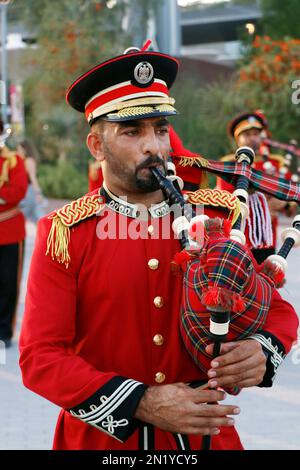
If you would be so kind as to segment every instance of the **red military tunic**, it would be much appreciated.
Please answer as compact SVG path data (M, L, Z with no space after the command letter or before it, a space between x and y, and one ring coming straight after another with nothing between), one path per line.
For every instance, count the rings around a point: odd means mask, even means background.
M69 244L70 262L68 267L45 254L52 221L44 217L39 224L37 239L29 276L25 313L20 342L21 357L20 362L25 386L63 408L58 419L54 441L54 449L126 449L151 448L150 444L140 443L152 430L132 417L146 386L180 382L191 382L205 379L204 374L198 369L183 345L179 329L179 316L181 303L182 277L171 272L170 265L175 253L180 250L179 242L173 236L165 202L153 207L151 220L139 221L136 217L137 207L113 198L100 212L71 227ZM297 322L294 310L274 292L268 331L282 343L285 353L289 350L296 335ZM154 429L154 449L166 449L181 449L187 438ZM239 438L234 428L222 428L220 434L212 439L214 449L242 449ZM83 198L76 205L63 210L62 216L67 225L71 212L87 215L88 200ZM189 444L192 449L200 449L201 436L189 436ZM95 203L97 191L90 194ZM104 239L110 227L110 239ZM143 236L134 236L140 231ZM132 238L126 236L128 230Z
M5 147L0 150L0 245L5 245L17 243L25 239L25 220L23 214L18 208L19 202L24 198L28 184L25 167L23 160Z

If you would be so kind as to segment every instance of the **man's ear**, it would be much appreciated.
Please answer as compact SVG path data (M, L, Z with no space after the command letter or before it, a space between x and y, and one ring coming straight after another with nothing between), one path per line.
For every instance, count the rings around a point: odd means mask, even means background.
M89 150L92 156L98 161L102 161L104 160L103 147L103 141L102 136L97 133L93 132L90 132L87 137L86 143Z

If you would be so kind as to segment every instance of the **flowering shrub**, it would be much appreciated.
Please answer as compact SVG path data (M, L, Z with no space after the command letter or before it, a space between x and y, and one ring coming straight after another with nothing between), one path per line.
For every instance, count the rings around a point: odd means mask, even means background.
M300 105L292 103L292 97L294 90L292 86L293 82L300 79L300 40L288 38L280 40L276 40L272 39L268 36L256 36L251 46L248 63L240 68L238 72L238 76L235 87L238 94L244 98L245 108L250 110L259 108L263 110L267 117L275 139L287 142L291 139L295 139L300 140Z
M254 83L259 83L261 89L267 92L272 92L286 84L290 84L291 80L295 79L300 77L300 39L273 40L268 36L256 36L252 45L252 59L250 63L240 69L239 76L239 84L246 84L250 85Z

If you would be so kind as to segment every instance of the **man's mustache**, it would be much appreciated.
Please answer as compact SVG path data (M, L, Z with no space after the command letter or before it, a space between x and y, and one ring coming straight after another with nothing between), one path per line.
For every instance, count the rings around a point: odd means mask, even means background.
M165 160L158 156L151 157L150 155L144 162L140 164L136 167L136 172L137 172L142 169L147 168L149 168L161 165L165 170L166 168L166 164Z

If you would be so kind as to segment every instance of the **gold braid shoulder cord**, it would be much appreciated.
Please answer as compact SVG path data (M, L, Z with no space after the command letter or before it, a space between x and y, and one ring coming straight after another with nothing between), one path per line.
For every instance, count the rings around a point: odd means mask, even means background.
M225 190L213 189L200 189L194 192L185 192L188 196L188 201L192 204L200 204L212 206L225 208L230 211L230 217L232 214L232 224L234 224L238 217L240 213L240 202L238 198L231 193Z
M50 254L52 259L64 264L68 267L71 259L69 254L70 228L71 227L88 218L99 213L104 206L104 199L98 195L86 195L64 206L53 213L48 218L52 220L52 224L47 241L47 248L46 255Z
M72 202L64 206L60 209L51 214L48 218L52 220L52 224L47 241L47 248L46 255L50 254L52 259L64 264L68 267L71 259L69 254L70 228L82 221L100 212L105 203L103 198L98 195L91 196L87 195ZM214 189L200 189L195 192L187 192L189 202L193 204L201 204L227 208L233 216L233 224L238 216L240 211L238 198L226 191Z

